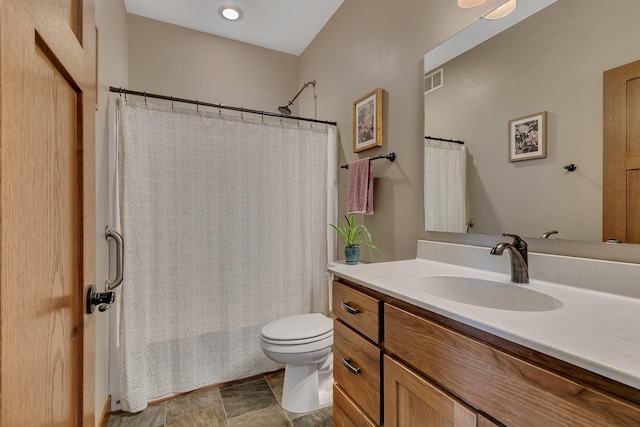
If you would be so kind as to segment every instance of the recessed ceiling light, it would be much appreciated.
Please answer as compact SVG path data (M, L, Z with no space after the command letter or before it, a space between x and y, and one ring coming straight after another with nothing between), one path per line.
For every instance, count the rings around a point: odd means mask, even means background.
M238 8L234 6L224 6L219 9L219 13L226 19L232 21L239 20L242 16L242 11Z

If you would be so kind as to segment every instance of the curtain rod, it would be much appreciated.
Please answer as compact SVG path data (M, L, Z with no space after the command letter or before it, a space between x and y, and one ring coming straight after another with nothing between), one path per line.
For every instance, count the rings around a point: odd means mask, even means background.
M166 100L174 102L178 102L200 106L204 106L236 111L244 113L249 113L263 116L278 117L288 119L318 123L337 126L337 122L317 120L315 119L291 116L287 116L277 113L256 110L211 103L188 99L150 93L130 90L123 88L118 88L110 86L109 91L115 93L130 95L141 96L146 98L150 98Z
M369 161L371 161L379 159L387 159L391 162L394 162L396 158L396 154L393 152L391 152L391 153L374 157L369 159ZM348 164L346 165L342 165L341 168L348 169L349 165Z
M458 140L446 139L434 137L426 136L424 138L428 140L441 141L454 143L464 145L464 141Z

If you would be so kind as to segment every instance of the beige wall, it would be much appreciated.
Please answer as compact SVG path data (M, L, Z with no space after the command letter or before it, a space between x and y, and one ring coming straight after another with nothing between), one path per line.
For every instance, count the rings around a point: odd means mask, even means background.
M510 229L524 236L540 236L544 231L559 229L558 239L600 241L602 237L602 87L603 71L638 59L640 52L620 40L637 40L640 36L640 27L634 22L640 11L640 4L634 0L619 0L615 8L597 0L562 0L444 65L445 86L425 96L425 132L430 135L464 140L469 151L468 184L470 206L469 217L475 220L474 233L497 234ZM507 156L507 124L509 120L547 110L547 158L509 164ZM569 173L562 167L572 162L578 166L577 171Z
M374 242L382 249L381 253L362 250L362 258L366 261L381 261L414 258L416 254L416 240L427 236L423 229L422 183L423 117L422 77L422 60L424 53L460 30L500 2L489 2L484 6L465 10L458 8L455 1L447 0L416 1L412 0L346 0L301 56L299 81L317 79L317 102L318 118L337 121L340 133L340 163L344 164L360 157L370 157L393 151L398 155L394 165L385 160L377 160L374 167L375 180L374 185L374 215L362 218L372 233ZM377 87L384 88L384 147L355 154L352 151L352 115L353 101ZM340 185L339 214L346 212L346 171L341 169L339 179ZM305 103L301 103L300 110L302 116L312 114Z
M294 96L298 89L298 57L180 27L129 14L129 89L205 101L258 110L274 111Z
M98 109L96 115L96 283L99 290L103 290L108 276L108 246L104 236L104 232L108 216L108 159L107 150L108 144L107 111L109 86L126 86L128 69L127 60L127 35L125 9L122 0L96 0L96 22L99 40L98 47ZM96 421L98 421L108 396L109 317L107 313L96 312L96 382Z

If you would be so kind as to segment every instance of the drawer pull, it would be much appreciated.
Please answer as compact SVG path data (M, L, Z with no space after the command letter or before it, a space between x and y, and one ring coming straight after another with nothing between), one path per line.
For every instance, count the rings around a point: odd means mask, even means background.
M350 360L348 359L343 358L342 361L343 365L347 368L348 371L355 375L359 375L361 371L361 369L353 366L353 365L350 364Z
M361 312L360 311L360 310L356 308L354 308L348 305L348 303L342 302L341 305L342 309L351 314L356 315Z

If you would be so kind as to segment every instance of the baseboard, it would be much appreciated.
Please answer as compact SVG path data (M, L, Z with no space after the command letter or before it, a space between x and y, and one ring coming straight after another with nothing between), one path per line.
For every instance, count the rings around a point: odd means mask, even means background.
M111 395L108 395L99 421L98 423L98 427L107 427L109 421L110 415L111 399Z

